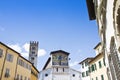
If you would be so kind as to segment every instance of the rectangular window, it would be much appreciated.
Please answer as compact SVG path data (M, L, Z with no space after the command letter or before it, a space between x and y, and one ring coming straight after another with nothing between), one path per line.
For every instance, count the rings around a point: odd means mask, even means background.
M7 61L12 62L13 60L13 55L12 55L8 53L7 55L7 59L6 57Z
M85 77L85 73L83 71L82 73L82 77Z
M58 72L58 68L56 68L57 73Z
M19 75L18 73L16 79L19 80Z
M98 77L96 77L96 80L98 80Z
M101 61L97 62L99 63L99 68L103 67L102 66Z
M26 76L24 80L27 80L27 78Z
M21 74L20 80L23 80L21 79L23 78Z
M32 47L32 50L35 50L35 47Z
M95 69L93 64L91 67L92 71L96 70Z
M87 77L89 73L87 72L89 71L86 71L86 75Z
M105 58L103 58L104 67L105 66L106 66L105 62Z
M101 80L104 80L104 76L102 74L101 76Z
M84 63L82 63L82 68L84 68Z
M0 49L0 56L1 58L3 54L3 50L1 49Z
M6 68L5 77L9 77L10 75L10 69Z
M97 68L96 64L94 64L95 68L96 71L97 69Z
M64 69L63 67L63 71L64 73Z
M87 60L85 63L85 66L89 65L88 64Z
M89 71L90 74L91 71L91 67L88 67Z

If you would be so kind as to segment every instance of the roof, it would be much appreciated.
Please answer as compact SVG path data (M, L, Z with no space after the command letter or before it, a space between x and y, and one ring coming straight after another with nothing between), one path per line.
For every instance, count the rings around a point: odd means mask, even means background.
M90 21L91 20L95 20L96 18L94 5L93 0L86 0L88 10L89 16Z
M51 59L50 56L45 64L45 67L44 65L43 70L46 68Z
M100 44L101 46L101 42L100 42L93 48L96 49Z
M32 65L36 70L38 72L39 74L39 72L35 66L28 60L22 56L21 55L20 53L11 48L5 44L1 42L0 43L1 44L11 50L18 54L20 58L21 57L22 58L31 64L32 64Z
M11 48L5 44L1 42L0 43L1 44L11 50L15 52L19 55L20 55L20 53Z
M51 55L52 54L59 53L63 53L67 55L71 54L62 50L56 50L58 51L54 51L49 54Z
M103 54L104 53L100 53L92 59L89 63L93 62L93 61L99 57L99 56Z
M90 60L88 59L92 60L93 58L94 57L89 57L85 59L78 64L81 64L87 60Z

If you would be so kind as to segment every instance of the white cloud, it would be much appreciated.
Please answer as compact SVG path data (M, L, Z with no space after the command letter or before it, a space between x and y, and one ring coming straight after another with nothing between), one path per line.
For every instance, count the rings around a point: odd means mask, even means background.
M26 58L28 58L29 54L24 52L22 52L21 55Z
M25 43L25 44L21 46L19 44L15 44L7 45L10 47L21 54L23 57L28 58L29 54L29 43ZM38 57L45 56L46 54L46 53L45 49L38 49Z
M43 49L39 49L38 52L38 57L46 55L46 51Z
M77 61L70 63L70 67L72 67L78 65L79 62Z
M27 43L26 43L23 45L23 49L27 52L29 52L29 45L31 44Z
M16 51L20 53L22 52L22 49L19 44L14 44L10 45L7 45Z

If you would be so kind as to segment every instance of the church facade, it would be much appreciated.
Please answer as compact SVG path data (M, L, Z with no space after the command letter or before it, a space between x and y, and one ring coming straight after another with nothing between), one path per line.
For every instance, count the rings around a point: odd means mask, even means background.
M61 50L57 50L59 51L54 51L50 53L50 56L47 61L43 69L40 73L40 77L39 80L81 80L81 73L80 72L73 69L69 67L69 53Z

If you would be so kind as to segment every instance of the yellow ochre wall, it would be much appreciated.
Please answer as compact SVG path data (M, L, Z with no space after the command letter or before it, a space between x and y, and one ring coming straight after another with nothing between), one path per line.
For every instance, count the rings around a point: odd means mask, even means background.
M0 56L0 79L1 77L2 71L5 58L6 54L6 52L7 48L0 44L0 49L4 50L3 51L3 54L1 58Z
M7 61L5 57L5 61L3 65L5 65L2 67L4 67L3 71L2 78L1 80L14 80L15 76L16 67L17 63L17 60L18 54L10 49L7 49L6 52L6 56L9 52L9 54L13 55L13 61L11 62ZM5 75L6 69L7 67L10 71L10 73L9 77L6 78Z
M31 73L31 80L38 80L38 76L39 72L35 69L36 68L32 66Z
M25 80L25 77L28 78L26 80L38 80L38 76L39 72L34 66L33 64L32 66L32 63L20 55L21 54L17 52L3 43L1 41L0 44L0 49L4 51L3 52L2 57L0 57L0 80L17 80L17 75L19 75L19 80L22 74L22 80ZM24 67L26 66L20 66L22 65L18 64L19 60L20 59L25 63L29 65L29 68ZM12 62L8 61L7 60L7 55L10 54L14 57L13 58ZM9 69L9 76L7 77L5 77L6 69Z
M31 69L27 69L27 68L18 64L17 65L16 78L18 74L19 76L19 80L21 75L23 80L25 79L26 76L27 80L28 80L28 78L31 80L30 77L31 79ZM31 63L30 63L23 58L21 57L18 58L24 61L24 62L31 66Z

